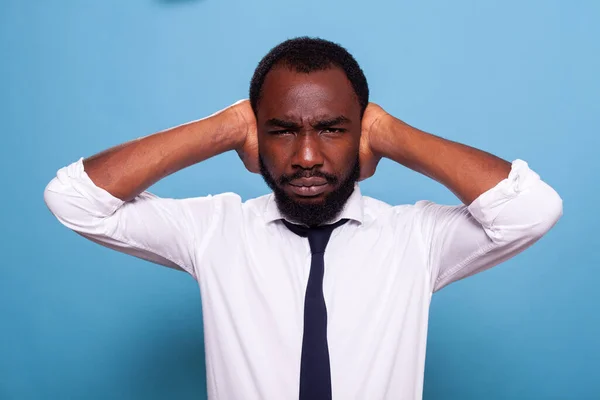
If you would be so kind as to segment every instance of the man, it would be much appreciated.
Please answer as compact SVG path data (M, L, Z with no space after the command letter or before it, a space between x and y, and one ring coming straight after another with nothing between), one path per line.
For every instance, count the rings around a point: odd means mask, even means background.
M45 203L63 224L97 243L160 264L184 270L198 280L203 302L208 391L210 399L419 399L422 395L428 313L431 294L448 284L491 267L517 254L543 236L562 215L562 199L521 160L510 163L491 154L428 134L405 124L368 100L369 91L364 74L352 56L342 47L322 39L297 38L278 45L260 61L251 82L249 101L241 101L209 117L132 141L61 168L45 190ZM152 183L181 169L229 150L237 151L249 171L260 172L274 193L244 202L232 193L180 200L160 198L145 191ZM392 206L361 194L356 181L370 177L383 156L443 183L465 204L460 206L443 206L424 201L413 205Z

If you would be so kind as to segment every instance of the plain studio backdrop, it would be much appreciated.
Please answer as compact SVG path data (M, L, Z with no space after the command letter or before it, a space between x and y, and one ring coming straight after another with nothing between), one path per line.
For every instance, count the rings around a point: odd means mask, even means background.
M564 201L564 217L546 237L522 254L496 268L448 287L433 296L424 387L424 399L599 399L600 329L598 281L600 274L598 222L600 106L600 1L477 1L179 0L80 1L4 0L0 2L0 155L1 165L0 372L0 399L204 399L206 390L200 291L191 276L117 253L87 241L60 225L43 204L43 190L59 168L116 144L208 115L247 95L249 79L258 61L271 47L288 38L303 35L318 36L341 43L353 53L365 71L374 100L396 116L424 130L489 151L509 160L522 158L559 192ZM235 153L227 153L178 173L150 188L157 195L179 198L234 191L245 199L268 193L260 176L247 173ZM426 199L453 205L459 201L443 186L389 161L383 161L374 177L362 183L363 193L396 205Z

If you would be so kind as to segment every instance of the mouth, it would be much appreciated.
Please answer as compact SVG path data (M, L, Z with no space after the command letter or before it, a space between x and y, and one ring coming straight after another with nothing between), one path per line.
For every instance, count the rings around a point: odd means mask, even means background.
M302 197L314 197L318 196L322 194L327 190L330 185L326 179L318 177L312 177L308 178L301 178L290 181L288 185L291 191L295 194Z

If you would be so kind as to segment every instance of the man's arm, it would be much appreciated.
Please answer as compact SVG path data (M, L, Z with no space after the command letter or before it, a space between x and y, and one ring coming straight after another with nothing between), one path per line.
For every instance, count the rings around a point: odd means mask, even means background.
M44 194L45 201L50 210L62 224L90 240L112 249L163 265L184 270L195 276L195 251L203 240L207 240L211 225L223 215L225 204L234 205L240 200L234 196L211 196L183 199L160 198L144 190L158 180L183 168L228 150L236 149L250 170L256 162L253 151L256 141L254 119L250 105L245 100L207 118L180 126L120 145L86 159L81 159L59 170L56 176L46 187Z
M432 178L448 187L466 205L454 206L445 206L428 202L419 202L415 208L415 227L423 239L431 281L432 291L436 291L450 283L490 268L512 257L533 244L549 231L562 215L562 201L558 194L521 160L510 163L486 152L423 132L391 116L376 105L370 105L363 120L363 136L361 144L361 154L364 166L363 177L373 173L379 158L385 157Z
M254 118L245 100L203 119L182 125L116 146L83 160L86 173L95 184L121 200L129 201L161 179L182 169L227 151L241 149L254 126L250 118Z
M377 158L386 157L427 176L441 183L453 192L464 204L469 205L475 199L507 177L511 169L511 163L486 152L421 131L386 113L378 106L371 104L365 113L364 124L369 129L364 129L363 134L366 130L371 150Z

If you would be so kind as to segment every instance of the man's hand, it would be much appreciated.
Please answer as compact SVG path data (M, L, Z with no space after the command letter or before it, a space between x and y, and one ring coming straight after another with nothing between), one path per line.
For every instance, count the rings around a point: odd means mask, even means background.
M235 118L237 129L239 133L239 144L235 149L248 171L255 173L260 173L259 163L257 129L255 115L248 100L242 100L233 104L229 109L233 118Z
M374 174L379 161L383 156L382 152L378 150L376 146L377 140L377 135L382 133L380 131L381 121L391 116L382 108L374 103L369 103L364 113L362 120L361 138L360 143L359 155L361 170L360 181L370 177Z

